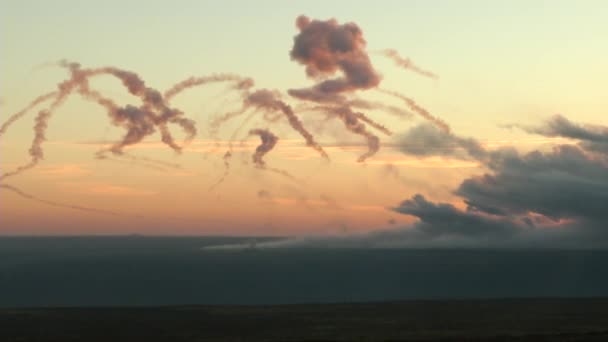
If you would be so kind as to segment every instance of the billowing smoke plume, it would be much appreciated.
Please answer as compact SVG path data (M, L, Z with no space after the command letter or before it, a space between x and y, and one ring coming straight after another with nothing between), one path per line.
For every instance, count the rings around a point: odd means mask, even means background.
M340 25L334 18L326 21L312 20L305 16L301 16L296 19L296 24L300 32L294 39L294 44L290 54L292 59L306 66L306 74L313 79L319 79L334 75L337 71L341 71L344 76L333 79L327 79L310 88L289 90L289 94L300 99L312 100L318 102L343 102L342 93L373 88L379 85L381 77L374 69L365 48L366 42L363 37L363 31L354 23L348 23Z
M312 20L305 16L299 16L295 22L300 32L294 39L294 44L291 53L291 58L305 66L307 75L314 79L322 79L321 82L310 88L296 89L291 89L287 92L295 98L324 104L326 110L336 115L342 120L349 131L363 136L367 139L369 150L357 160L361 162L376 153L379 148L379 138L367 130L364 124L359 121L374 122L362 113L355 114L348 104L346 94L358 90L363 90L376 87L381 82L381 77L374 69L365 48L366 44L361 29L354 23L339 24L334 18L326 21ZM343 74L340 78L325 79L339 71Z
M381 51L382 55L391 59L398 66L403 68L414 72L420 75L434 79L440 78L434 73L423 69L414 64L409 58L405 58L399 55L397 51L393 49L386 49Z
M377 152L380 146L380 139L366 128L366 124L370 125L386 134L391 134L388 130L371 119L363 113L354 111L351 107L357 105L366 108L383 107L394 113L400 112L385 106L376 106L365 101L349 99L355 91L377 88L381 81L381 77L372 65L366 49L366 43L361 29L354 23L339 24L335 19L325 20L312 20L305 16L301 16L296 19L296 25L301 32L294 38L294 44L290 54L292 59L305 66L308 77L321 81L310 88L290 89L287 93L297 99L315 102L323 105L322 109L333 114L342 120L348 130L366 138L368 145L368 151L359 157L358 161L363 162ZM424 113L425 118L441 122L409 99L407 103L412 110ZM339 72L341 76L329 78Z

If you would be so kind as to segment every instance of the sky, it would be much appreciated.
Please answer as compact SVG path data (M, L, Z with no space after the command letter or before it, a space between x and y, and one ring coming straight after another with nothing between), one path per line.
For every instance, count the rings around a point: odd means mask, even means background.
M583 247L608 241L603 229L608 192L607 64L608 6L605 1L374 1L294 1L149 1L143 2L0 1L0 122L4 123L40 95L57 90L57 85L83 70L111 67L132 72L150 88L163 92L187 78L227 73L256 81L253 87L241 88L232 80L187 89L164 104L183 113L198 130L179 152L162 143L158 125L139 142L110 151L147 108L110 73L92 77L88 85L118 107L133 109L118 122L108 118L108 110L75 91L52 112L41 148L44 154L33 167L4 179L5 175L29 163L36 116L53 102L48 100L19 118L0 137L0 235L125 234L166 235L260 235L297 236L286 244L333 244L341 246L500 246L545 244ZM328 157L310 147L278 104L288 105ZM385 52L392 48L418 68L437 77L398 65ZM381 90L396 91L438 120L425 119L411 104ZM256 128L278 139L276 146L262 145L260 135L247 133ZM169 122L169 128L179 146L187 136L176 122ZM239 110L245 104L249 112L214 126L225 113ZM367 145L375 139L353 131L362 126L380 141L378 152ZM390 135L351 114L357 112L386 128ZM257 164L252 157L259 145L270 149ZM63 60L79 63L79 68L59 64ZM304 14L310 21L296 21Z

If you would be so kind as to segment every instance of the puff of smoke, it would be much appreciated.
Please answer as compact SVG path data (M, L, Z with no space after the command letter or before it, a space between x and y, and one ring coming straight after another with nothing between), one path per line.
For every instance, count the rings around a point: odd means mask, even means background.
M263 159L264 155L265 155L272 150L278 141L278 137L268 130L266 129L251 129L249 132L250 135L258 135L261 140L261 145L257 146L255 152L252 157L252 159L255 165L260 168L265 168L265 163Z

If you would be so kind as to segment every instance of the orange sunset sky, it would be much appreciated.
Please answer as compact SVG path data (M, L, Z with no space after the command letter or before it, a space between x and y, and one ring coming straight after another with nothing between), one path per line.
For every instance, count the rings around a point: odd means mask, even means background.
M557 144L575 144L569 138L536 135L504 126L509 124L534 125L559 112L578 122L606 125L608 76L607 7L603 1L572 2L380 1L372 8L363 1L252 2L238 1L151 1L145 7L132 2L108 1L98 3L65 1L3 1L0 23L1 124L28 105L35 97L53 90L71 74L56 63L63 59L80 63L83 68L114 67L134 72L150 87L162 92L186 78L226 72L254 79L256 89L276 89L329 156L328 161L311 148L280 113L249 112L224 123L214 134L212 120L242 107L241 95L224 82L191 88L173 98L170 104L196 123L198 134L178 153L162 143L158 130L137 144L125 147L123 156L108 154L105 160L95 154L123 138L126 130L113 124L102 107L74 93L54 112L48 123L43 159L35 167L0 181L0 235L113 234L180 235L216 234L229 235L336 235L387 229L414 223L417 219L390 209L418 193L433 201L449 203L462 210L467 204L453 192L464 179L487 172L487 168L474 159L451 155L410 155L402 152L402 134L426 120L398 99L377 90L386 89L404 94L449 125L454 135L476 138L488 151L510 146L523 153L534 150L548 151ZM301 15L320 20L336 19L338 25L352 21L360 28L367 45L363 48L381 80L380 86L354 90L351 96L404 110L401 117L381 108L365 110L365 114L392 132L390 136L368 127L380 140L380 150L362 163L356 160L369 149L363 137L348 131L342 121L319 112L301 110L306 102L288 95L288 90L311 87L322 81L307 77L306 66L289 57L297 34L296 18ZM28 163L36 116L49 102L33 108L0 136L0 171L4 174ZM121 106L141 104L117 79L104 75L90 79L90 86ZM266 169L257 167L251 158L261 138L247 134L251 128L269 129L280 140L264 158ZM434 79L398 65L381 53L385 49L394 49L421 68L439 75ZM179 145L186 136L176 124L169 127ZM218 183L226 171L223 157L232 144L228 176ZM342 77L340 69L324 79Z

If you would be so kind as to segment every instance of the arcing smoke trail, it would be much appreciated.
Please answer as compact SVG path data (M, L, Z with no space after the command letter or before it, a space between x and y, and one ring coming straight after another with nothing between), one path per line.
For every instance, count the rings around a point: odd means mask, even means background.
M240 90L244 90L248 89L254 85L254 83L252 79L230 74L219 74L215 75L199 77L191 77L187 79L176 84L164 93L164 98L168 101L175 96L184 90L189 88L207 84L210 83L233 81L237 82L234 88Z
M384 56L390 58L396 65L405 69L410 70L418 74L434 79L439 79L438 75L429 71L423 69L415 65L409 58L405 58L399 55L397 51L393 49L386 49L379 52Z
M406 103L410 109L434 124L440 129L446 133L450 133L451 129L450 129L449 125L439 118L436 117L431 114L425 109L421 107L412 99L401 94L397 92L383 89L377 89L382 93L395 97L401 100Z
M323 111L331 114L331 115L339 117L343 122L348 131L363 137L367 140L368 147L368 151L358 158L358 162L363 162L368 158L374 155L379 149L380 145L378 137L372 133L368 131L366 126L361 121L365 122L365 123L387 135L392 135L392 132L385 127L373 121L360 112L353 112L350 106L337 107L325 106L317 106L313 107L308 107L307 110L318 111Z
M12 124L26 114L30 110L40 104L53 98L53 97L57 96L57 92L51 92L40 96L32 101L27 107L20 111L12 115L0 128L0 138Z
M300 120L295 114L292 108L284 102L279 99L277 94L266 89L261 89L249 94L245 100L245 105L248 107L253 107L267 111L280 111L285 115L291 127L297 131L305 139L307 146L311 147L321 154L322 157L329 159L328 155L323 149L315 140L311 133L306 130Z
M192 140L197 132L194 121L183 117L183 113L176 109L170 108L166 99L157 90L147 87L142 79L135 73L112 67L105 67L93 69L82 69L79 64L65 61L61 61L59 65L69 70L71 75L69 79L58 84L58 91L45 94L37 98L24 109L10 117L0 128L0 136L7 130L10 125L26 114L28 110L45 101L53 100L48 109L41 110L36 117L34 129L34 137L29 152L31 159L29 163L19 167L15 170L1 175L0 180L20 173L37 165L40 160L44 158L42 144L46 139L46 130L49 120L53 113L65 100L70 94L77 92L86 99L90 100L104 107L115 126L123 127L127 132L123 138L106 150L98 152L97 156L103 158L106 151L121 155L125 147L139 143L146 137L152 134L158 129L161 135L161 141L177 152L181 152L181 147L174 140L167 126L170 123L180 125L186 134L186 142ZM131 94L139 98L143 103L138 107L130 105L123 107L118 106L110 99L104 97L98 92L89 88L88 81L91 77L104 74L113 76L119 79ZM179 83L166 92L168 99L187 88L212 82L236 81L236 89L245 89L252 86L252 80L232 75L223 74L204 77L192 78Z

